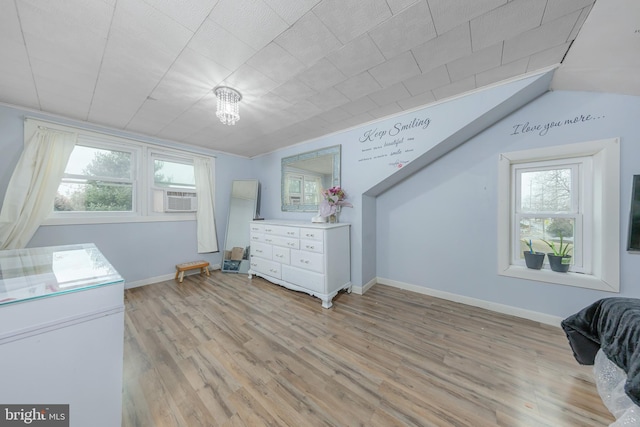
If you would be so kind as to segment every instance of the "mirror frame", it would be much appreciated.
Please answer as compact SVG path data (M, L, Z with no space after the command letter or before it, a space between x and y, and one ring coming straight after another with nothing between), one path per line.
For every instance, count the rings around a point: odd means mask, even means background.
M221 271L225 273L237 273L246 274L249 269L251 240L249 234L249 222L259 217L261 191L260 182L256 179L232 180L232 187L229 199L229 204L224 244L222 250ZM241 232L246 235L246 242L242 248L244 249L243 258L241 259L237 269L231 267L231 260L226 258L227 252L233 251L233 246L228 248L230 235L235 230L231 230L232 218L239 216L238 212L231 212L234 206L233 199L243 199L252 204L250 215L244 209L244 218L238 218L241 224L234 223L242 227ZM251 198L234 197L234 189L236 183L241 184L245 183L251 186L251 191L255 190L255 197ZM233 241L238 242L237 237ZM243 221L247 222L243 226ZM244 258L245 254L247 258Z
M286 167L299 161L308 160L329 155L333 155L332 180L332 186L340 186L341 179L340 175L341 161L341 145L336 145L317 150L306 152L296 155L282 158L281 163L281 210L291 212L317 212L319 208L318 205L298 204L287 204L285 198L285 171Z

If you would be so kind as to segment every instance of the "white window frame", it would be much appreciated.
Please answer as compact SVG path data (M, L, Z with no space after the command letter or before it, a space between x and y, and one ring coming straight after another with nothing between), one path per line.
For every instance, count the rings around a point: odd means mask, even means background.
M132 166L134 170L134 212L56 212L52 210L48 218L44 221L42 225L71 225L134 222L191 221L196 221L196 212L153 212L152 195L154 186L153 173L153 154L159 155L171 161L179 161L194 163L195 158L204 156L195 152L145 142L89 130L36 119L29 119L25 121L24 133L25 143L32 137L39 125L68 132L74 132L78 134L78 145L117 150L135 152L135 160Z
M140 209L141 204L138 196L140 194L140 183L138 178L138 172L142 155L142 151L139 147L120 144L85 135L79 135L76 146L80 146L106 150L127 152L131 154L131 159L132 175L131 179L132 185L132 211L57 211L52 211L49 218L45 223L51 220L64 219L65 223L69 221L80 223L88 216L95 218L126 218L130 219L136 216Z
M592 160L589 156L567 159L538 161L525 163L516 163L511 165L511 179L514 184L511 188L512 238L511 246L512 250L511 259L511 264L524 266L525 262L521 257L522 252L528 248L519 238L519 224L523 218L561 218L574 219L574 234L571 254L572 258L571 270L575 272L591 274L591 246L593 226L591 209L585 208L593 205L593 175ZM572 173L571 188L571 206L569 212L526 212L520 211L520 191L521 185L520 178L522 173L555 169L559 168L570 169ZM544 266L548 269L549 259L545 257ZM551 248L546 252L551 252Z
M619 292L620 211L620 150L618 137L601 140L499 154L498 186L498 275L612 292ZM565 164L576 161L581 158L587 158L591 166L584 169L583 189L579 193L584 202L583 213L586 217L582 221L583 235L587 235L582 250L586 259L591 259L582 272L574 271L559 273L544 269L540 270L529 269L519 263L514 262L515 254L518 249L515 240L515 198L513 170L515 166L538 162L547 162L558 161Z
M155 211L154 207L155 197L154 193L158 190L163 192L167 190L180 191L196 191L195 185L192 187L163 187L155 185L155 161L157 160L175 163L180 163L194 166L194 156L188 156L177 154L174 152L168 152L155 149L150 149L148 152L147 182L150 184L146 185L149 189L147 197L149 210L148 214L151 216L182 215L177 213L161 212ZM195 215L195 213L191 213L190 215Z

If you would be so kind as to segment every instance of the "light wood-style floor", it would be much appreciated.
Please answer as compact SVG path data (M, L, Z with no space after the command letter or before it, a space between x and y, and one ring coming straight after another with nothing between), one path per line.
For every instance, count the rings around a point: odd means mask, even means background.
M318 299L273 285L261 279L215 272L210 277L188 276L182 284L169 281L125 291L126 313L123 419L123 427L206 426L288 426L295 427L318 426L464 426L547 427L606 426L615 420L600 401L593 382L591 367L577 365L563 332L558 328L377 284L364 295L340 293L331 309L322 309Z

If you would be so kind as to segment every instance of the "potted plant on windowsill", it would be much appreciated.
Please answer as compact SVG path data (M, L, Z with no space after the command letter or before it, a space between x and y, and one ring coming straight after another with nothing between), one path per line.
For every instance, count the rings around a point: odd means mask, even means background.
M537 252L533 250L533 248L531 240L528 241L524 240L522 241L528 246L529 250L527 251L523 251L525 260L526 266L531 269L537 269L537 270L541 269L544 262L545 253L541 252Z
M544 240L543 241L552 249L553 253L546 253L549 259L549 263L552 270L558 272L566 272L569 270L571 263L571 255L568 254L572 249L570 243L564 244L562 235L560 235L560 242L559 247L556 247L555 243Z

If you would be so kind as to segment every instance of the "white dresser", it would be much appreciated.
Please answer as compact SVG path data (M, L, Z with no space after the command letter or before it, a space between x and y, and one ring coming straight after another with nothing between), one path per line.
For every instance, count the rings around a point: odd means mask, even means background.
M335 224L298 222L271 220L262 220L250 222L251 254L249 277L255 275L293 290L305 292L321 299L323 308L330 308L334 297L341 289L351 292L350 269L350 224L342 223Z

